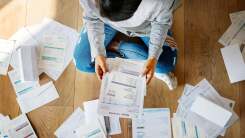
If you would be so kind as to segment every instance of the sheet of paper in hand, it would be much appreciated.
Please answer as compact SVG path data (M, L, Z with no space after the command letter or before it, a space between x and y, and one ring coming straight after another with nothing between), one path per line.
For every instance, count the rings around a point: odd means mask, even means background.
M100 95L98 112L103 115L112 117L115 116L119 116L125 118L136 118L142 113L143 109L144 97L146 86L146 78L139 75L141 74L137 73L137 70L131 70L129 65L128 68L117 68L116 72L115 70L114 70L107 74L105 76L102 81L102 83Z

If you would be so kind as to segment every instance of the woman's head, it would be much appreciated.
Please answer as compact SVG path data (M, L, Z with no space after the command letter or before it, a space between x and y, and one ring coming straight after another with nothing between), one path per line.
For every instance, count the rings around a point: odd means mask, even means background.
M120 21L125 20L133 16L133 15L137 9L141 2L141 0L97 0L99 5L100 11L101 16L105 17L113 21Z

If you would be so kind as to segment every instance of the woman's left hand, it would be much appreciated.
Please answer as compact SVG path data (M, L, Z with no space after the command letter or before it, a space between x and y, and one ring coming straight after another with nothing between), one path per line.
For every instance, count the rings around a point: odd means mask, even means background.
M147 76L146 77L147 84L149 84L154 75L155 70L157 62L156 58L148 58L148 59L145 64L143 72L143 75Z

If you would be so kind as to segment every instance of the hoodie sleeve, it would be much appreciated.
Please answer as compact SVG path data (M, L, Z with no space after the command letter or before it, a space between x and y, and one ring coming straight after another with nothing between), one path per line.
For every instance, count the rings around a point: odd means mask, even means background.
M89 44L90 42L91 56L93 62L95 58L95 57L99 55L106 56L106 52L104 44L105 35L104 32L104 24L97 16L94 12L88 5L88 1L86 0L80 0L80 3L83 8L84 12L83 18L84 24L88 34Z
M172 7L169 9L165 9L159 14L157 18L154 19L151 23L151 29L149 45L149 58L151 58L153 57L157 59L158 60L160 56L163 51L162 48L164 44L165 40L167 36L168 31L171 27L172 23Z

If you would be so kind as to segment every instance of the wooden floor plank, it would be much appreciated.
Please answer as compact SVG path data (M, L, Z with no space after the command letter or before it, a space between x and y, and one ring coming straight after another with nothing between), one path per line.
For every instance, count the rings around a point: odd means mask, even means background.
M234 110L240 115L239 110L245 107L240 107L239 95L242 91L239 90L238 84L231 85L228 78L223 61L220 50L221 46L218 42L219 37L221 36L230 24L229 13L238 10L237 3L239 0L230 1L216 0L217 1L209 0L205 1L197 0L185 0L185 66L185 82L196 83L202 79L206 77L223 96L228 97L236 101L237 105ZM238 122L230 128L227 132L225 137L229 138L234 137L240 137L240 123ZM245 5L243 7L245 10Z

